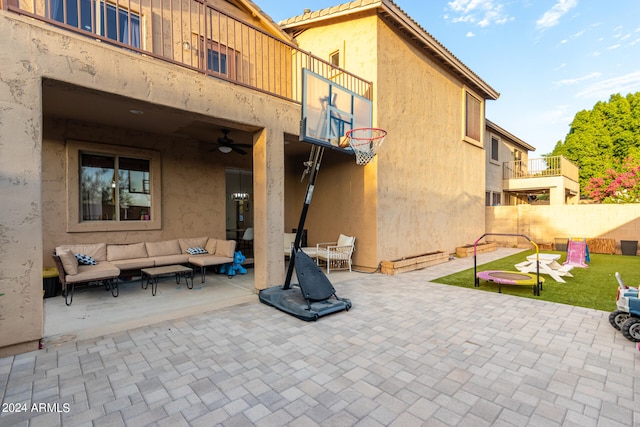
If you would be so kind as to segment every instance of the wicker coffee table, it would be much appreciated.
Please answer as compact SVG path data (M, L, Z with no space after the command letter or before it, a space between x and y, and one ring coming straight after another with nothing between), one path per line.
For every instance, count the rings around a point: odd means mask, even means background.
M193 289L193 278L194 274L192 268L187 267L180 265L170 265L158 267L148 268L141 269L141 288L146 289L151 282L152 294L154 297L156 294L158 282L158 278L163 275L175 274L176 282L179 285L181 277L184 277L187 285L188 289ZM191 283L189 285L189 278L191 279Z

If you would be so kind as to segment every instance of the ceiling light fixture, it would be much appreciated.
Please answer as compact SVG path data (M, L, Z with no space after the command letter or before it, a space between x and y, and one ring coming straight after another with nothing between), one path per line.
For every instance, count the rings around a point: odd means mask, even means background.
M134 109L130 109L129 112L132 114L137 115L141 115L145 113L141 110Z
M220 146L219 149L219 151L226 154L231 152L232 150L232 148L227 146Z
M236 201L247 201L249 198L249 194L247 193L242 192L238 192L236 193L232 193L231 196L231 200Z

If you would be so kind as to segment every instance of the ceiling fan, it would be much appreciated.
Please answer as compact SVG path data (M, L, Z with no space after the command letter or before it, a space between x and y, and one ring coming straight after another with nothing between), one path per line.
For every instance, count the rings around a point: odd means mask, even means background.
M238 143L234 143L234 141L228 137L229 130L223 128L223 136L219 137L217 141L218 146L217 149L221 152L226 154L234 151L238 153L244 155L248 152L241 148L249 148L253 146L249 144ZM213 151L213 149L209 151Z

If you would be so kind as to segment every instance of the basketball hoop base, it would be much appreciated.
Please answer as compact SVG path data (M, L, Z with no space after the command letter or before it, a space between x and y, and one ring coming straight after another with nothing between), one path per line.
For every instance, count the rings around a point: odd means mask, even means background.
M262 290L259 294L260 301L266 304L305 321L315 321L323 316L342 311L347 311L353 306L349 299L337 297L335 290L329 280L311 258L299 249L292 253L299 283L290 288L282 287L273 287Z

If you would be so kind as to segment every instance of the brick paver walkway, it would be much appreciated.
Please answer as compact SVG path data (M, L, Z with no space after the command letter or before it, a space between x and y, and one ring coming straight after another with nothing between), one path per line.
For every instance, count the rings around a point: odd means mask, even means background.
M52 345L41 351L0 359L1 426L251 426L419 426L640 426L640 352L609 325L605 312L429 283L442 272L435 268L393 276L358 274L351 280L335 284L338 295L352 299L354 309L307 323L256 302L83 341Z

